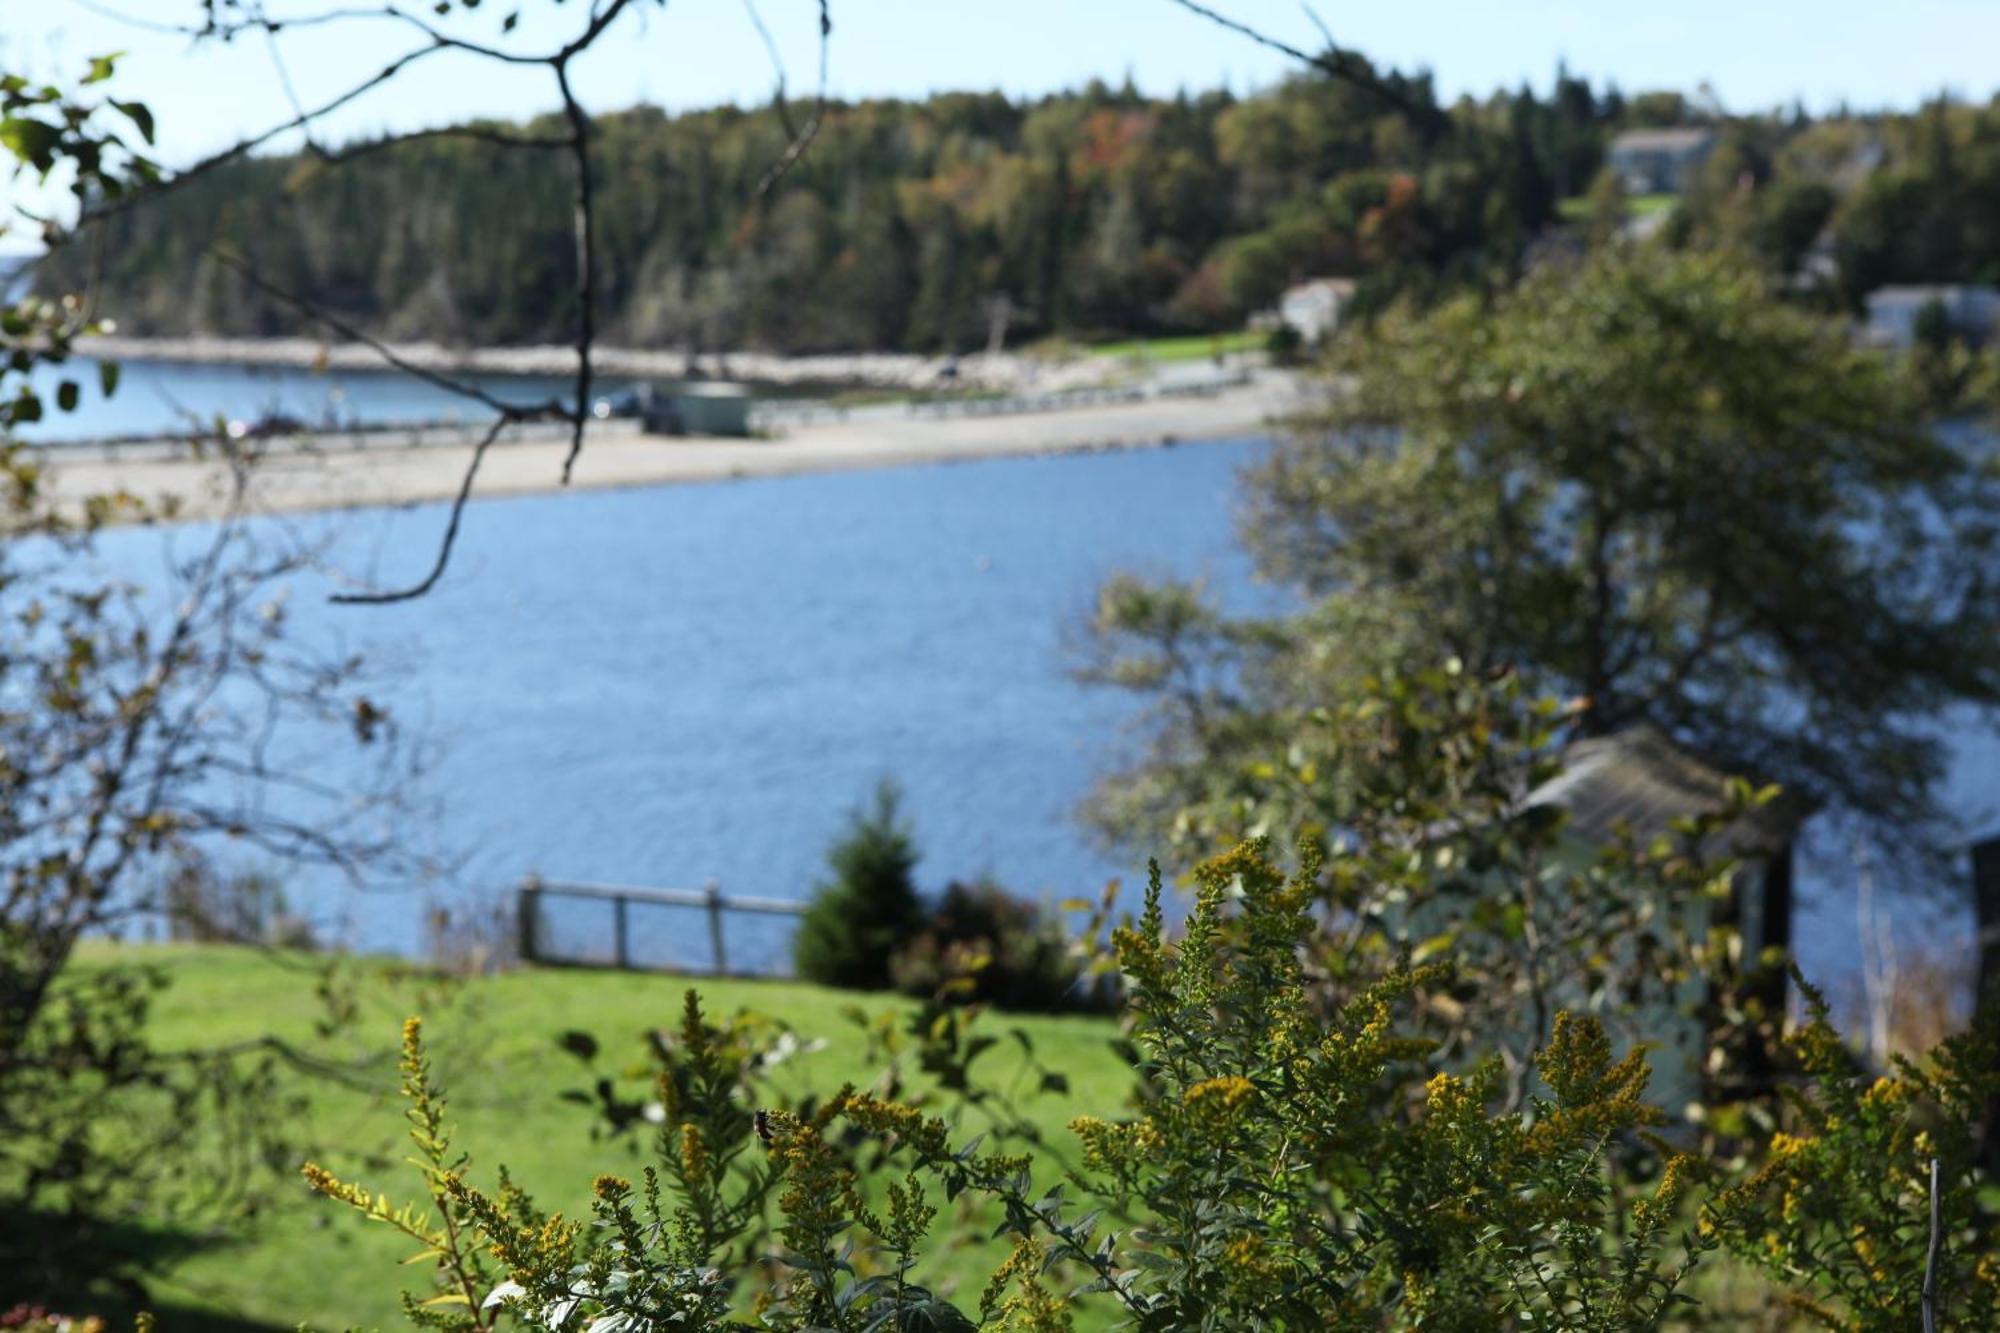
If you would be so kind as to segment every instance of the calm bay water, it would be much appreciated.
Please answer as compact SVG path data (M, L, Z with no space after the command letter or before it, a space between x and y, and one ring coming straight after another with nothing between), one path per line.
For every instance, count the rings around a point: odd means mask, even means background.
M903 784L922 850L925 885L988 872L1030 897L1091 896L1130 867L1093 851L1070 816L1131 710L1126 701L1079 687L1066 676L1061 624L1084 611L1097 580L1119 569L1206 576L1234 602L1255 596L1228 522L1235 470L1261 448L1248 442L1096 456L1022 460L480 502L471 513L450 573L426 599L398 607L333 607L308 583L292 598L296 628L399 664L398 712L422 720L445 754L426 787L445 804L435 842L464 858L458 895L497 901L524 873L687 888L714 877L726 892L795 899L808 891L845 814L885 775ZM440 506L312 519L339 525L338 560L390 582L422 569L436 548ZM412 950L426 890L355 895L326 885L312 895L315 913L349 943ZM142 570L158 559L156 533L114 534L115 559ZM700 917L676 914L673 926L705 950ZM730 948L746 963L757 939Z
M324 428L437 420L485 419L485 409L437 386L400 373L142 361L121 361L118 388L109 398L100 393L98 363L90 357L77 357L62 367L39 367L33 381L49 397L61 379L74 379L84 389L76 412L50 412L44 421L22 431L25 438L48 443L209 429L216 419L250 421L277 414ZM574 382L553 376L472 375L455 377L508 401L539 402L571 394ZM615 378L597 381L594 397L614 396L633 387L630 381Z
M1081 615L1098 580L1119 569L1207 577L1228 602L1262 601L1230 529L1235 472L1263 446L1241 441L1154 451L485 501L475 505L447 580L423 601L389 608L332 608L320 583L305 581L292 599L298 626L398 665L391 702L443 749L425 790L443 805L426 843L459 862L452 882L357 893L309 876L293 886L331 936L361 947L413 951L428 902L500 905L524 873L682 888L717 880L725 892L796 899L808 892L845 814L884 775L902 782L923 851L926 886L987 872L1032 898L1093 897L1112 876L1136 882L1139 870L1090 846L1072 812L1133 715L1130 701L1078 686L1066 676L1061 626ZM133 365L112 404L86 399L83 433L161 428L135 406L170 398L234 416L278 407L305 417L330 382L309 373ZM309 518L334 533L341 567L392 584L420 572L435 550L441 506ZM1850 865L1823 838L1802 874L1798 950L1813 975L1850 978L1859 966ZM1949 803L1973 835L2000 825L2000 748L1987 727L1956 727ZM1905 949L1950 954L1971 936L1961 894L1895 906ZM347 410L364 421L435 415L441 404L397 379L347 377ZM697 913L635 919L635 944L651 958L705 960L706 938ZM781 922L733 923L732 962L767 967L782 961ZM608 919L581 910L554 923L566 947L608 948ZM156 564L160 535L133 531L113 536L113 558L142 571Z

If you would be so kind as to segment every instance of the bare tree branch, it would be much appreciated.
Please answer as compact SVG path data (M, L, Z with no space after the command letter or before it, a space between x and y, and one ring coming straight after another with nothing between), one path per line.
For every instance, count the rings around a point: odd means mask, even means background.
M380 137L351 143L336 150L319 146L313 149L314 158L323 166L338 166L362 157L411 143L440 139L466 140L511 149L568 150L571 142L569 136L540 136L516 134L491 126L473 124L435 127L384 135Z
M177 189L249 154L291 131L302 130L387 83L416 62L447 48L434 45L416 48L391 61L385 68L330 100L200 160L145 189L133 190L81 211L72 234L119 215Z
M495 418L469 462L433 567L424 580L400 592L339 594L333 600L347 604L395 602L420 596L436 584L446 567L484 456L508 424L531 420L562 420L569 424L569 446L562 463L561 482L569 485L592 418L598 314L597 190L592 154L593 120L574 90L570 66L627 11L638 8L634 0L594 0L579 31L559 48L534 54L464 37L392 2L377 7L338 6L293 17L272 14L262 3L244 3L228 16L211 10L202 24L170 25L101 5L98 10L136 26L211 41L229 41L241 34L260 33L267 39L293 115L147 186L85 208L72 235L246 157L292 131L304 133L306 151L323 165L333 166L401 144L436 138L468 139L499 147L566 151L572 162L575 317L575 370L568 403L557 400L526 406L506 403L479 386L421 366L310 300L267 281L238 256L218 250L212 252L254 288L348 340L371 348L384 364L492 411ZM322 147L313 131L325 119L440 51L453 51L512 66L545 68L553 77L568 132L560 136L519 134L488 125L449 126L394 134L337 149ZM373 74L319 105L305 106L297 95L275 39L285 30L348 20L376 20L412 29L423 41ZM795 126L790 113L785 75L774 40L752 1L744 3L777 68L776 107L790 141L756 186L756 198L762 200L810 149L826 117L831 22L829 0L818 0L818 88L812 114Z
M571 442L562 466L562 483L567 486L582 448L591 406L589 399L593 378L592 351L595 339L596 291L594 177L589 155L590 119L572 92L565 59L554 66L564 105L564 113L572 129L570 145L576 175L574 213L577 310L575 395Z
M793 137L784 152L761 179L753 195L759 201L766 198L783 177L800 161L816 139L824 119L827 106L828 58L832 28L828 0L819 0L819 37L818 88L813 112L799 132L791 133L789 113L784 101L784 77L780 68L777 96L781 121Z
M556 399L533 405L512 404L497 398L480 387L430 369L407 359L387 344L334 315L308 299L268 281L239 256L217 247L209 253L256 289L345 338L371 349L390 367L460 397L479 403L507 422L570 416L569 410Z
M1362 57L1337 45L1329 37L1324 51L1316 55L1264 32L1196 0L1169 0L1184 9L1267 48L1288 56L1373 95L1411 115L1421 123L1436 123L1440 116L1435 107L1420 104L1375 74ZM1325 25L1312 15L1314 21L1325 36Z
M350 605L381 605L413 600L424 595L438 582L447 567L483 458L508 423L508 418L501 417L494 420L475 448L452 506L435 561L429 573L419 582L399 591L335 594L330 598L334 603Z
M787 94L787 76L782 58L772 33L764 21L755 0L742 0L744 10L762 42L773 67L776 82L773 100L774 108L788 139L796 139L798 132L791 116Z

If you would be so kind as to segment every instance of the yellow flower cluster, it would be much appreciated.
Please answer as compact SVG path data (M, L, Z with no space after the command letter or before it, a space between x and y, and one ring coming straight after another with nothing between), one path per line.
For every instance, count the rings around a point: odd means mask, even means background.
M899 1139L923 1157L936 1158L947 1153L948 1128L942 1120L928 1116L911 1106L849 1091L839 1101L839 1112L853 1123L872 1133Z
M693 1123L683 1123L680 1128L678 1155L682 1171L682 1184L691 1192L700 1193L712 1185L711 1158L706 1142L698 1128Z
M1197 1116L1210 1123L1224 1124L1234 1121L1238 1115L1256 1096L1256 1087L1249 1079L1239 1075L1228 1075L1209 1079L1190 1086L1183 1095L1184 1104Z
M1073 1119L1068 1126L1080 1141L1082 1158L1087 1168L1122 1178L1127 1177L1135 1165L1156 1153L1165 1140L1157 1128L1149 1119L1126 1124L1115 1124L1093 1117L1085 1116Z
M1223 1266L1232 1276L1240 1281L1252 1283L1267 1283L1276 1277L1280 1267L1271 1258L1261 1238L1246 1235L1235 1238L1225 1247L1222 1257Z
M1044 1247L1037 1241L1023 1237L1016 1242L1013 1252L994 1272L982 1294L980 1304L982 1323L1021 1333L1067 1333L1073 1326L1066 1302L1039 1281L1048 1256ZM1006 1295L1010 1283L1019 1288L1012 1296Z

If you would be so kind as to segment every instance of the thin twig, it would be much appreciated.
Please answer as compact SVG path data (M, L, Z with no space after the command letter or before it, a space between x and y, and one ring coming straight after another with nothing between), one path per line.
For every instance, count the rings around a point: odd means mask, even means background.
M568 417L567 409L555 400L533 405L507 403L477 386L419 365L403 356L387 344L318 306L313 302L266 279L240 257L218 247L209 253L261 292L349 340L369 348L390 367L460 397L479 403L506 420L544 419L553 416Z
M287 132L302 130L389 81L416 62L445 48L437 44L414 49L391 61L383 69L330 100L200 160L149 187L125 193L82 211L71 234L116 216L184 186L221 167L246 156Z
M796 139L798 132L791 117L787 94L787 76L782 58L772 33L764 21L755 0L742 0L743 7L762 42L773 67L775 82L774 105L788 139Z
M262 32L271 43L280 79L292 104L292 116L148 186L85 210L70 236L243 158L290 131L304 132L306 151L324 165L334 165L399 144L433 138L463 138L506 148L559 149L570 153L575 170L574 222L576 322L574 342L576 365L571 399L524 406L506 403L478 386L425 368L309 300L266 280L237 255L212 251L253 287L348 340L368 347L388 366L493 411L494 420L470 459L431 572L420 582L399 592L336 594L334 602L379 604L417 598L436 584L447 564L484 455L508 424L531 420L561 420L570 424L569 447L562 465L561 482L569 484L592 417L598 281L595 175L591 159L592 119L573 90L569 66L633 5L633 0L593 0L581 29L558 49L539 54L518 52L457 35L392 2L376 7L338 6L292 18L274 16L260 3L246 3L229 18L210 12L204 24L172 25L135 17L103 5L102 11L135 26L178 33L194 39L227 41L242 33ZM554 75L569 133L558 137L517 134L483 125L444 127L390 135L337 150L322 148L313 132L319 122L428 57L446 49L514 66L542 66ZM424 41L332 99L310 108L300 103L276 46L276 35L286 29L348 20L383 20L415 30ZM777 105L791 142L760 181L756 196L761 201L807 152L826 117L830 30L829 0L818 0L819 43L818 92L812 115L793 132L782 65L778 66ZM778 51L752 0L744 1L775 62Z
M1930 1161L1929 1184L1929 1240L1922 1293L1922 1313L1924 1333L1936 1333L1936 1311L1937 1267L1941 1244L1940 1163L1934 1156Z
M577 364L571 442L562 467L561 484L568 485L583 444L590 408L589 397L593 379L592 350L595 338L596 293L593 173L589 157L589 117L572 93L565 61L554 66L564 104L564 112L572 128L571 149L576 171L574 231L578 309L576 339Z
M318 155L320 150L311 119L307 117L306 108L298 95L288 67L283 57L275 30L266 29L264 35L271 61L282 90L296 117L302 121L301 130L307 148Z
M1435 108L1418 104L1401 91L1378 77L1353 53L1329 41L1325 52L1315 55L1194 0L1170 0L1183 8L1256 43L1318 69L1324 73L1384 100L1424 123L1436 122L1438 114Z
M819 0L819 34L818 89L813 112L799 132L793 135L785 151L765 174L756 188L752 198L761 203L807 152L817 137L827 111L828 59L832 27L828 0ZM790 122L783 103L783 81L781 72L778 92L781 123Z
M337 166L358 158L411 143L437 139L463 140L511 149L567 150L571 144L568 136L538 136L514 134L491 126L473 124L435 127L391 134L348 144L339 149L313 148L314 157L322 166Z
M475 448L450 511L447 523L433 567L421 581L399 591L335 594L330 598L334 603L349 605L385 605L416 599L429 591L439 580L447 567L483 458L509 422L504 416L494 420Z

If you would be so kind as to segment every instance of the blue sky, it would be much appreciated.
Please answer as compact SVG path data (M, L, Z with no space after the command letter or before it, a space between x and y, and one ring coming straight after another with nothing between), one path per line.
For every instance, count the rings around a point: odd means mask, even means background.
M1391 65L1429 68L1446 94L1549 81L1557 63L1628 89L1710 85L1728 109L1752 111L1802 98L1810 107L1910 105L1941 88L1984 100L2000 88L2000 0L1688 0L1640 5L1598 0L1418 0L1359 4L1335 2L1315 6L1340 41ZM1224 85L1246 92L1282 76L1288 62L1161 0L834 0L830 82L838 95L920 95L942 88L976 88L1030 94L1128 75L1149 92ZM115 21L103 9L160 21L195 14L197 0L0 0L0 67L55 76L106 50L128 53L116 90L151 103L163 127L162 155L171 165L283 117L287 103L267 43L258 37L207 49ZM577 72L587 102L601 111L645 100L675 108L768 98L772 66L741 0L675 0L664 11L648 0ZM334 122L334 136L438 123L469 114L522 116L554 104L543 71L508 72L442 55L417 74L371 96ZM388 23L363 22L287 32L277 48L303 101L327 97L411 44ZM755 0L781 51L795 91L811 87L815 72L814 0ZM489 0L477 22L488 33L516 2L527 11L515 40L536 50L576 23L583 0ZM1216 7L1307 47L1317 31L1295 0L1212 0ZM332 0L270 0L273 12L326 9ZM0 193L35 201L28 185L0 181Z

